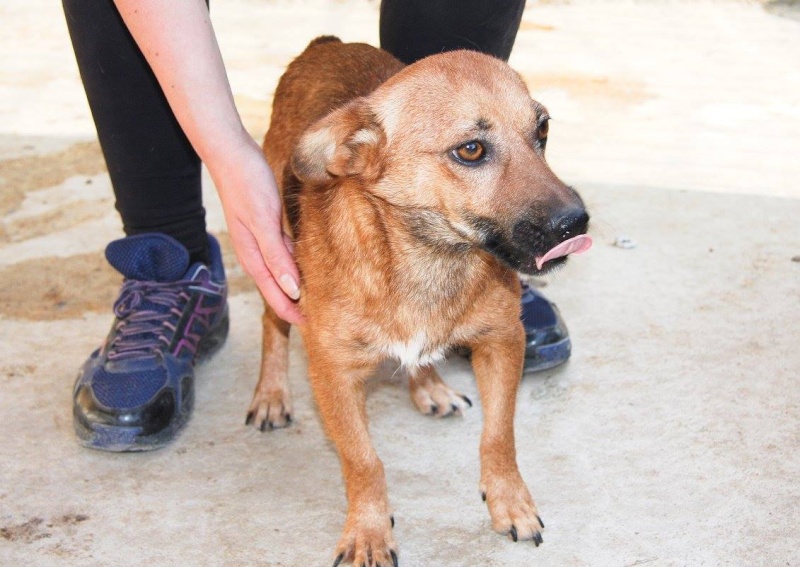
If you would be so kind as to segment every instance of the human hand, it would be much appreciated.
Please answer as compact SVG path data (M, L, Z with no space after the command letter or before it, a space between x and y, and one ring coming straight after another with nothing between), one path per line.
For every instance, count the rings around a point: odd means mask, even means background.
M207 163L221 200L228 228L238 260L244 269L254 280L263 297L281 318L291 323L298 324L303 320L297 305L300 294L298 285L299 273L292 256L293 242L282 230L282 210L278 189L272 172L257 145L250 140L244 142L241 148L227 150L224 161Z

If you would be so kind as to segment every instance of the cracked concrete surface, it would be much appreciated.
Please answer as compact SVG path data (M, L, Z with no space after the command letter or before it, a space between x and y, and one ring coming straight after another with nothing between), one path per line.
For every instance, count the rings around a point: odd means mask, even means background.
M511 62L554 116L548 152L554 171L581 190L593 214L594 249L542 283L567 320L574 342L574 357L564 368L523 378L517 413L518 460L545 521L544 546L516 543L493 533L477 487L481 408L468 363L455 356L440 368L444 379L479 403L462 418L434 420L416 413L402 378L389 370L375 378L368 404L374 442L386 468L402 566L800 566L800 388L800 186L800 22L796 2L575 0L529 3ZM101 260L105 243L121 234L59 6L43 0L7 0L0 8L0 78L0 522L0 565L255 565L289 567L330 564L346 507L336 456L323 434L305 378L303 345L293 336L291 358L296 426L266 435L242 425L258 369L261 302L227 248L233 328L224 350L198 370L198 401L192 422L172 445L156 453L130 455L103 454L80 448L73 438L70 393L77 369L107 331L118 278ZM266 131L271 93L284 65L316 35L333 33L349 41L377 42L377 2L226 0L211 5L240 112L257 139ZM208 179L209 228L219 235L225 230L219 204ZM637 242L632 250L612 246L620 234Z

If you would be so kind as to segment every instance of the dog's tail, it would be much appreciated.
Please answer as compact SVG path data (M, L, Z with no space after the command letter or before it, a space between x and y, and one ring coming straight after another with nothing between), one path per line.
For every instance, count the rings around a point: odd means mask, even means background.
M338 37L330 35L324 35L316 38L311 41L307 47L308 48L321 44L325 43L334 42L342 42Z

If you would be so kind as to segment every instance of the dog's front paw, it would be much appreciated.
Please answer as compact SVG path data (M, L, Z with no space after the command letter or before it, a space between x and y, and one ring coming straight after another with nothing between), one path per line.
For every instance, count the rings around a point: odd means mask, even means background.
M247 414L245 425L252 425L263 432L263 431L286 427L292 422L291 413L291 401L287 392L277 391L273 391L261 393L257 391L254 396Z
M462 415L467 408L472 406L472 401L466 396L455 391L441 379L433 367L425 367L420 369L409 379L409 387L412 399L414 403L421 413L438 417L445 417L453 415Z
M482 483L481 488L483 500L487 503L492 521L493 529L499 533L507 535L515 542L529 540L533 541L537 547L543 542L541 531L544 527L533 500L522 478L512 478L494 479L490 482Z
M345 526L342 537L336 549L336 557L332 567L351 562L358 567L398 567L397 547L393 539L392 530L394 523L393 517L383 513L364 513L360 514L349 514Z

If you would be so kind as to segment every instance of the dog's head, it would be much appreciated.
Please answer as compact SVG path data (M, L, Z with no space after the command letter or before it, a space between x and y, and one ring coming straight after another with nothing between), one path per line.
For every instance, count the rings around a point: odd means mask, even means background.
M533 100L520 76L499 59L469 51L457 51L431 56L405 68L368 96L356 99L314 124L298 143L291 165L300 180L323 187L338 181L358 182L365 190L404 211L411 230L424 241L438 247L477 247L486 250L517 271L536 274L564 262L569 253L583 252L592 242L586 234L589 217L578 194L556 177L545 161L549 116L545 107Z

